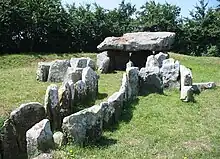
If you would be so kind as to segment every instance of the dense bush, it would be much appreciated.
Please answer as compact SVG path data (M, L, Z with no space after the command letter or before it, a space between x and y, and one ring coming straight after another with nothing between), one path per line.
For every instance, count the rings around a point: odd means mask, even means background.
M199 4L195 6L194 10L190 12L190 17L184 18L180 16L181 7L167 3L162 4L151 1L147 2L139 9L130 3L121 2L118 7L112 10L105 9L96 4L88 4L78 7L73 4L62 7L61 0L0 0L0 53L29 52L92 52L97 51L96 46L108 36L120 36L126 32L139 31L168 31L177 32L176 41L174 45L174 51L186 54L190 54L198 56L220 56L219 48L220 46L220 15L219 6L216 8L208 8L205 0L199 0Z

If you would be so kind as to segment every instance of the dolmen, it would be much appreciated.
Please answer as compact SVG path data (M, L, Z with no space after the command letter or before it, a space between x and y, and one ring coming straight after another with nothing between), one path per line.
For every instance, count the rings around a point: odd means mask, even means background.
M124 70L126 69L126 65L130 60L134 65L136 67L140 67L138 68L144 67L147 60L147 57L155 53L164 52L169 51L171 48L175 38L175 33L169 32L137 32L133 33L127 33L125 34L121 37L107 37L102 43L97 46L97 48L101 53L97 55L97 65L101 73L107 73L116 70Z

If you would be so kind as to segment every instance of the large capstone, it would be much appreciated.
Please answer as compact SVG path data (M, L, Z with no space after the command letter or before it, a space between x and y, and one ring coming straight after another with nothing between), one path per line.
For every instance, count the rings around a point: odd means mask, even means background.
M58 89L57 85L53 84L49 85L46 91L45 100L45 109L48 117L51 123L51 126L53 130L55 130L60 129L61 125L61 124L60 107L58 91Z
M87 57L88 58L83 57L81 58L71 58L70 63L71 67L76 68L82 68L89 67L93 69L94 70L96 69L96 65L94 61L91 59Z
M105 52L103 52L97 55L97 64L98 70L102 73L108 73L109 72L110 58L109 58L106 50Z
M1 153L3 159L21 159L26 157L26 153L24 152L19 152L19 143L17 142L18 138L17 137L17 133L15 128L11 120L9 119L5 121L3 127L1 129Z
M110 50L114 50L129 51L127 52L134 51L141 51L145 50L149 51L160 51L169 50L171 47L174 41L175 37L175 33L167 32L138 32L134 33L127 33L125 34L121 37L107 37L101 44L97 46L98 50L103 51Z
M54 148L54 145L53 134L51 130L50 123L48 119L43 119L43 120L36 124L30 129L26 132L27 150L28 158L36 157L37 156L42 152L46 152L50 149Z
M64 118L62 128L65 134L68 138L68 141L71 140L75 143L81 145L82 145L88 142L93 142L97 140L101 137L102 132L103 116L103 108L98 105L96 105L89 108L83 110L71 115Z
M83 69L82 76L82 80L86 85L87 90L86 88L86 90L87 94L91 100L95 100L98 93L98 76L95 71L90 68L91 67L87 67Z
M19 145L19 152L22 153L26 153L26 131L32 127L32 126L40 121L45 118L45 110L43 106L40 103L32 102L31 103L23 104L18 108L15 110L11 112L10 117L11 120L14 125L15 131L16 129L17 142Z
M163 84L160 74L153 72L150 71L146 68L142 68L139 73L140 85L140 95L147 95L151 93L158 93L162 94L163 92Z
M180 88L180 84L179 80L180 76L180 65L179 61L175 61L175 60L171 58L169 59L164 60L161 68L160 71L162 75L163 79L163 83L165 88Z
M51 82L62 82L64 78L65 72L66 74L67 69L70 65L70 64L69 60L56 60L52 62L49 70L48 81Z
M48 79L49 71L51 63L52 62L39 62L38 65L37 72L36 73L37 77L35 78L39 81L46 82Z
M64 79L63 81L66 82L71 80L72 81L75 83L80 80L82 79L82 74L83 68L68 67L68 68L65 74Z

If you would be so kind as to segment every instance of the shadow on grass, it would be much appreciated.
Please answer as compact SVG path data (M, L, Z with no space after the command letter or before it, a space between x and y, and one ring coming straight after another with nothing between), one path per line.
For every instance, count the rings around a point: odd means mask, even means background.
M101 149L107 148L112 145L116 144L117 142L117 140L116 139L112 139L105 136L101 136L101 137L98 141L86 144L85 147L94 148L103 148Z
M108 95L107 93L98 93L97 98L99 100L101 100L109 96Z

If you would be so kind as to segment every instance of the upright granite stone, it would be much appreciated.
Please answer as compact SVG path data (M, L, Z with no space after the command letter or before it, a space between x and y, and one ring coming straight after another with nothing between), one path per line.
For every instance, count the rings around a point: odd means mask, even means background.
M82 76L82 80L86 85L87 89L86 90L87 94L89 97L90 98L93 100L95 100L97 96L98 92L98 76L95 71L94 71L89 67L87 67L83 69Z
M128 82L128 84L131 90L131 93L129 97L128 95L129 100L137 99L135 98L138 96L139 90L139 69L136 67L129 67L131 68L127 68L126 71Z
M181 92L180 99L185 102L193 102L194 101L193 92L193 87L191 86L184 86L181 88Z
M47 82L49 73L49 69L50 69L51 62L39 62L38 65L37 72L36 73L37 77L36 78L38 81Z
M180 70L180 65L179 61L175 61L175 60L171 58L169 59L164 60L161 68L160 71L162 75L163 79L163 83L165 88L180 88L180 72L179 74Z
M134 65L132 61L129 61L126 65L126 69L130 67L134 67Z
M163 92L163 82L160 76L160 74L153 72L148 72L150 71L146 68L142 68L139 73L140 85L140 95L147 95L151 93L158 93L162 94Z
M111 70L109 70L110 60L110 58L109 58L106 50L105 52L103 52L97 55L97 64L98 70L102 73L107 73Z
M83 57L81 58L71 58L70 63L71 67L76 68L83 68L90 67L94 70L95 70L96 66L94 61L91 59L87 57L88 58Z
M185 86L192 86L192 79L193 79L191 70L183 65L180 65L180 76L181 88Z
M62 128L65 134L68 137L68 141L71 140L75 143L81 145L83 145L88 142L93 142L97 140L101 137L102 133L103 116L103 112L102 107L98 106L100 105L96 105L89 108L83 110L71 115L64 118Z
M155 57L157 60L159 64L160 69L161 68L164 60L168 59L169 57L169 55L165 53L161 52L159 52L159 53L155 55Z
M97 46L98 50L103 51L110 50L114 50L129 51L127 52L134 51L141 51L145 50L149 51L160 51L169 50L171 47L174 41L175 37L175 33L167 32L138 32L134 33L127 33L125 34L121 37L107 37L101 44Z
M10 115L10 119L12 122L16 131L17 141L17 142L19 146L19 153L24 153L26 154L27 147L26 146L26 131L32 127L35 124L45 118L45 110L43 106L40 103L32 102L31 103L23 104L18 108L16 110L12 111Z
M70 86L68 82L64 83L62 83L64 84L60 87L58 93L59 91L59 98L60 108L61 122L63 118L71 114L72 112L72 92Z
M81 80L77 82L74 84L74 93L75 91L74 98L74 102L77 103L84 103L87 96L87 88L86 83Z
M159 74L160 72L159 63L157 59L156 59L154 55L150 55L149 57L148 55L147 61L145 67L148 71L154 73Z
M108 122L110 123L106 123L106 126L104 127L108 127L108 125L111 125L118 122L120 118L122 112L123 106L124 97L122 92L115 92L113 95L108 98L108 109L113 110L114 110L113 115L112 113ZM110 112L112 112L111 110Z
M127 74L125 72L123 75L121 86L119 92L123 93L123 95L124 103L125 103L131 100L132 92L132 90L128 80Z
M57 85L53 84L49 85L46 91L45 100L45 108L49 121L50 119L52 130L57 130L57 129L59 130L61 126L61 122L60 109L59 97L58 93L58 89Z
M49 149L53 149L55 145L54 146L53 134L51 130L50 123L51 122L47 119L43 119L43 120L36 124L30 129L26 132L27 148L28 159L29 158L35 157L37 156L41 153L43 152L47 152Z
M25 157L26 157L25 152L20 152L19 145L19 143L17 141L17 133L15 128L11 120L9 119L5 121L3 127L1 129L1 145L2 153L1 155L2 159L21 159ZM23 153L25 154L22 154Z
M82 80L82 74L83 68L68 67L68 68L64 76L64 80L62 81L67 82L71 80L75 83L80 80Z
M70 64L69 60L56 60L52 62L49 70L48 81L51 82L62 82L64 78L64 76L67 70L70 65Z

